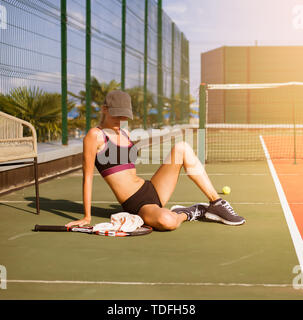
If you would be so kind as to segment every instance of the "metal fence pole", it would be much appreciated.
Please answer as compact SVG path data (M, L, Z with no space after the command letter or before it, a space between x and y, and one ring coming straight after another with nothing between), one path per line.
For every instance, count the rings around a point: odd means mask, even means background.
M158 21L157 36L157 42L158 40L157 47L157 94L158 98L157 98L158 120L158 125L162 125L163 123L163 79L162 58L162 0L158 0L158 13L157 17Z
M190 77L189 60L189 42L186 38L185 43L185 50L186 62L185 66L186 76L186 102L187 106L186 111L187 112L186 116L187 122L189 122L190 106L190 80L189 82Z
M62 119L62 145L68 145L67 118L67 25L66 4L66 0L61 0L61 97Z
M206 143L205 139L206 135L205 136L206 122L206 85L205 83L201 83L199 90L199 119L198 140L198 156L202 164L205 164L206 156Z
M181 123L185 122L184 121L184 36L182 31L181 35L181 39L180 56L181 60L180 63L181 67L180 82L180 122Z
M91 124L91 0L86 0L86 132L88 132L90 128Z
M146 131L147 128L147 72L148 52L148 4L149 6L148 0L145 0L145 8L144 27L144 111L143 122L143 126Z
M175 76L174 68L175 44L175 24L173 21L171 25L172 27L172 32L171 36L172 40L171 45L171 111L170 109L171 115L170 113L171 124L175 124L175 90L174 92L175 86L174 78Z
M122 0L122 17L121 36L121 89L124 90L125 90L125 59L126 41L126 0Z

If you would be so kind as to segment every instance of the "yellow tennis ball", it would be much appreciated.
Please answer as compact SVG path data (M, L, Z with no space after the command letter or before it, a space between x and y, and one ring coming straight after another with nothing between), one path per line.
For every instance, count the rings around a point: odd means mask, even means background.
M224 194L227 194L225 195L230 194L231 190L232 189L228 186L224 186L222 190Z

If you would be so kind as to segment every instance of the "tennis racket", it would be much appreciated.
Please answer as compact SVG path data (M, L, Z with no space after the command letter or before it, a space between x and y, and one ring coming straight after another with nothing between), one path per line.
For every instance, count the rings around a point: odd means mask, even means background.
M107 236L117 237L134 236L146 235L152 232L152 227L144 225L131 232L119 231L114 231L110 230L106 231L93 231L93 227L91 226L79 227L80 226L70 227L63 226L49 225L35 225L34 231L38 231L59 232L79 232L98 235Z

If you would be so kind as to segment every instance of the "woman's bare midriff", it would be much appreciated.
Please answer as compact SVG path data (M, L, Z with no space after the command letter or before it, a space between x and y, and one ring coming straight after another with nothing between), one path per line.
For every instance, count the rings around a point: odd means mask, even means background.
M132 195L141 188L141 187L144 183L145 180L141 178L136 175L136 169L134 168L135 169L122 170L124 171L117 172L108 176L104 178L107 183L110 186L120 204L124 202Z

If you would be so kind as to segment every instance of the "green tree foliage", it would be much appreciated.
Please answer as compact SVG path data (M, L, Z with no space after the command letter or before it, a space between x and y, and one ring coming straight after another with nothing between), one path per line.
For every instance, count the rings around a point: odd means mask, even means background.
M1 110L16 117L29 122L34 126L37 132L38 142L57 139L61 136L61 95L58 93L51 93L45 92L37 87L30 88L24 87L13 88L7 95L0 94L0 102ZM67 102L68 111L75 107L75 104L72 100Z
M91 110L92 126L96 125L99 121L100 117L100 108L103 104L106 96L110 91L119 89L121 84L112 79L109 83L103 82L99 82L97 78L93 77L91 79ZM77 94L70 92L68 92L71 97L77 98L81 103L76 107L78 112L78 116L74 119L69 119L69 128L78 128L84 130L86 126L86 91L82 90Z
M142 87L138 86L137 87L133 87L125 90L130 95L132 103L132 107L134 118L132 122L133 127L136 127L143 124L144 110L144 91ZM153 115L149 115L149 110L155 107L154 99L154 95L151 92L147 91L146 99L147 107L147 122L150 126L155 120L155 116Z

